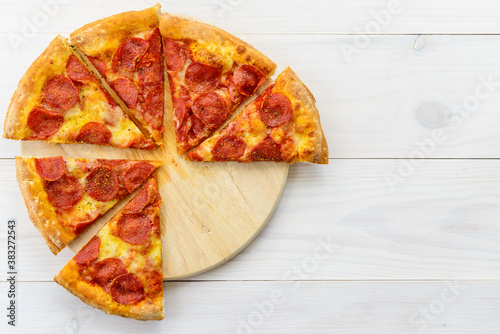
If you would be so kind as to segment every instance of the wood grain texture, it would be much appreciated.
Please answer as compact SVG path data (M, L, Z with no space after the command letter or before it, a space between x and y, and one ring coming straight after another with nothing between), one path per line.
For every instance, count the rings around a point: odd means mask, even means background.
M0 18L3 23L0 32L21 32L25 23L23 17L29 20L39 12L46 10L51 19L39 26L37 32L68 33L92 21L124 11L144 9L160 3L164 12L194 17L211 23L235 33L292 34L357 34L365 31L367 22L376 21L376 15L380 16L380 30L371 28L374 33L405 34L437 33L442 34L465 33L488 34L500 32L500 23L498 19L500 11L495 0L462 1L444 0L439 1L425 0L417 1L395 0L321 1L306 2L297 0L288 2L285 6L281 1L258 0L250 2L239 0L143 0L131 1L109 0L105 2L94 0L71 2L67 0L58 0L54 6L45 6L37 0L25 0L21 1L7 1L0 3ZM392 2L400 10L388 20L381 12L387 9Z
M137 160L150 160L163 161L163 165L157 170L159 189L162 200L161 216L162 230L162 249L164 278L168 280L183 278L202 273L223 263L235 255L248 245L262 229L276 208L286 182L289 165L285 163L263 162L249 164L227 163L204 163L190 162L177 155L175 137L171 112L165 111L164 151L158 149L151 151L124 149L84 144L51 145L41 141L21 143L22 155L39 157L61 155L65 157L82 158L121 158ZM129 196L104 215L69 245L74 252L78 251L132 196ZM171 107L171 103L167 103L166 108Z
M339 46L343 43L353 43L353 36L276 36L252 35L245 39L278 63L277 74L288 64L314 94L325 134L330 146L330 158L406 158L420 150L419 146L432 138L433 134L441 130L443 139L439 141L425 158L494 158L500 156L500 141L497 130L500 126L500 115L497 111L500 100L500 61L500 36L372 36L370 44L352 57L351 63L344 56ZM4 118L6 109L20 77L50 40L50 36L43 35L38 39L30 41L28 52L16 54L16 61L9 70L9 74L0 83L0 105L5 105L5 109L0 109L0 118ZM488 80L491 75L494 90L469 113L463 113L463 104L474 96L483 79ZM21 152L15 150L20 144L9 140L0 140L0 157L12 157ZM10 62L13 53L0 50L0 60L5 63ZM489 93L485 88L479 88L482 93Z
M296 280L301 278L318 280L333 279L339 280L366 279L500 279L499 259L500 249L500 233L496 222L500 209L500 160L428 160L393 190L384 177L385 172L397 170L399 160L390 159L338 160L333 158L328 166L298 165L291 167L284 193L279 205L269 224L247 248L225 265L189 279L194 281L215 280ZM0 169L5 170L5 177L0 179L0 202L5 204L5 214L15 215L19 220L18 228L22 243L19 253L22 279L32 281L50 281L73 253L69 249L54 258L48 250L36 230L29 221L14 177L7 177L15 172L10 160L0 160ZM0 225L0 236L5 234L5 227Z
M367 24L376 29L373 13L386 9L390 0L316 1L169 0L161 2L164 11L187 15L223 28L255 46L278 64L277 74L288 64L315 94L330 148L329 166L292 165L280 205L266 227L248 247L226 264L183 282L165 282L166 319L158 323L139 323L95 312L52 282L52 278L74 253L68 248L54 258L27 217L9 160L0 160L0 219L18 217L19 247L19 328L6 328L5 322L0 322L0 332L100 333L107 332L238 333L238 326L247 320L260 321L256 304L268 300L275 289L286 291L286 300L259 324L240 333L499 333L499 230L498 226L500 177L500 97L497 85L488 99L482 100L468 119L456 128L453 124L459 114L456 109L480 84L479 78L492 75L495 82L500 81L500 6L496 0L459 1L401 1L403 9L376 33L364 40ZM1 120L21 75L57 33L67 34L88 22L120 12L151 7L156 1L90 0L82 2L57 0L61 4L48 21L18 45L12 43L13 36L24 37L23 30L41 10L42 0L4 1L0 3L0 60L3 65L0 89ZM440 129L448 136L419 158L420 144ZM0 158L11 158L20 153L20 143L0 139ZM442 301L442 293L453 300L445 281L472 279L458 282L460 294L451 302ZM5 253L5 224L0 224L0 256ZM405 176L392 188L386 174ZM314 256L317 246L331 240L332 252L326 246ZM349 58L341 47L357 47ZM5 283L0 283L0 295L6 296ZM0 261L0 272L5 273L5 261Z
M309 281L289 282L164 282L166 318L162 321L144 323L105 314L82 303L62 288L52 283L19 283L18 312L19 320L17 328L8 327L5 321L0 322L0 330L4 333L101 333L143 333L147 332L192 333L313 333L317 334L332 333L496 333L500 330L499 304L500 283L488 281L418 281L396 282L389 281L341 282L313 282ZM0 294L6 295L7 283L0 283Z

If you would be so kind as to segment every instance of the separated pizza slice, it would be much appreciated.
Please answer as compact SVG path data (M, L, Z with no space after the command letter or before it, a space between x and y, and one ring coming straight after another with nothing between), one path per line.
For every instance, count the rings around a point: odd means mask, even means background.
M99 217L115 205L121 198L137 189L161 163L156 161L117 160L95 159L74 159L57 156L44 158L22 157L16 157L16 172L19 185L30 219L42 235L51 251L56 254Z
M117 104L99 84L97 80L73 53L66 38L57 36L31 66L21 80L18 87L11 100L4 126L4 137L9 139L26 140L44 140L50 143L75 143L79 142L104 145L110 145L122 148L154 149L154 142L146 138Z
M183 153L199 144L226 121L246 98L254 94L259 87L274 73L276 66L273 62L250 45L222 30L207 24L180 18L164 13L160 18L160 31L162 35L166 69L168 74L173 104L173 116L178 152Z
M59 284L86 303L107 313L140 320L160 320L164 318L163 299L163 277L161 251L160 212L161 201L155 178L150 178L134 198L123 208L76 254L54 279Z
M72 33L70 37L72 43L82 55L88 65L93 67L94 74L104 77L103 84L113 97L117 98L121 106L141 130L155 141L158 146L163 147L163 116L164 84L161 36L158 27L158 19L160 12L160 4L151 8L140 11L126 12L105 18L86 25Z
M196 161L236 161L240 162L263 161L307 162L321 164L328 164L328 146L321 127L319 113L315 105L315 99L310 91L290 68L286 68L278 77L264 92L248 105L226 126L193 150L187 152L187 158Z

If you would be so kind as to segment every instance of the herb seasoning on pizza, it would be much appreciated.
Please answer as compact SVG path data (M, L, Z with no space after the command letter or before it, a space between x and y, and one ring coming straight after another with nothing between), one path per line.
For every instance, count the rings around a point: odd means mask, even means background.
M119 97L120 105L143 132L154 139L158 146L163 147L163 106L164 96L162 48L160 33L158 27L158 19L160 12L160 5L140 11L125 12L93 22L73 32L70 36L71 43L82 52L84 57L106 81L105 87L110 90L111 94Z
M248 105L223 129L217 132L199 146L187 153L187 158L196 161L236 161L240 162L263 161L307 162L321 164L328 164L328 146L322 130L319 115L313 95L290 68L286 68L278 77L264 92Z
M117 160L93 159L74 159L57 156L44 158L22 157L16 157L16 170L18 182L31 220L43 236L51 251L56 254L99 217L115 205L119 200L139 187L162 162L155 161Z
M273 62L250 45L220 29L210 25L184 19L167 14L163 14L160 18L160 30L163 40L166 68L169 79L174 111L173 115L178 152L182 153L198 145L226 121L246 98L254 94L259 87L273 74L276 66Z
M163 276L161 252L160 211L161 200L155 176L147 181L135 197L114 216L67 264L54 279L59 284L86 303L107 313L140 320L160 320L164 318L163 299Z
M4 126L4 137L9 139L28 140L44 140L50 143L86 143L104 145L110 145L122 148L154 149L154 143L143 134L109 95L105 90L100 87L98 81L72 51L66 38L57 36L31 66L21 80L18 87L11 100Z

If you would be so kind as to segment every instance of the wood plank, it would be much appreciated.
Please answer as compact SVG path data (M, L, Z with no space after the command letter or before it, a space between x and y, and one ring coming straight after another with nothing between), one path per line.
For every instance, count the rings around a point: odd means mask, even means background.
M192 278L192 280L295 280L302 275L308 279L483 279L500 278L498 263L500 251L500 235L496 218L500 213L500 160L428 160L392 189L383 173L395 170L397 160L332 160L329 166L296 165L291 167L284 193L277 210L257 239L239 255L219 268ZM18 218L19 248L19 270L23 281L41 280L49 282L73 254L69 249L54 258L28 219L14 176L14 165L12 160L0 160L0 170L4 171L0 179L0 202L4 208L0 217L4 221L11 217ZM6 224L0 224L0 240L5 237Z
M444 34L454 33L461 34L473 33L480 34L500 32L500 23L498 19L500 8L495 0L481 0L464 2L446 1L359 0L355 2L345 1L319 1L307 2L293 1L284 6L278 1L259 0L248 2L240 0L190 1L159 1L155 0L129 1L114 0L103 2L96 0L90 0L83 2L70 2L66 0L43 1L33 0L19 1L3 1L0 5L1 32L16 33L26 31L30 32L29 27L41 32L69 33L83 25L98 19L124 11L142 9L160 2L163 10L174 14L190 16L216 25L235 33L294 34L306 33L311 34L338 34L371 32L405 34L439 33Z
M500 281L482 281L336 282L279 282L173 282L164 284L166 318L161 321L140 322L115 316L109 316L84 304L55 283L19 283L17 287L18 295L17 328L8 327L5 315L0 323L0 331L4 333L111 333L154 332L191 333L409 333L497 333L500 329L500 299ZM7 284L0 282L0 295L7 296Z
M428 158L491 158L500 157L500 115L497 111L500 101L499 78L500 68L500 36L373 36L369 46L353 56L349 63L338 45L352 43L352 36L303 36L249 35L247 39L280 65L277 73L287 65L292 67L315 95L322 119L323 128L330 144L330 158L405 158L413 156ZM12 51L0 50L0 61L10 64L0 84L0 105L6 106L0 109L0 119L4 119L7 105L20 77L53 36L41 35L12 60ZM0 139L0 157L12 157L19 153L17 143ZM480 81L491 78L495 86L484 86ZM476 94L481 97L475 107ZM468 112L463 107L464 103L472 111Z

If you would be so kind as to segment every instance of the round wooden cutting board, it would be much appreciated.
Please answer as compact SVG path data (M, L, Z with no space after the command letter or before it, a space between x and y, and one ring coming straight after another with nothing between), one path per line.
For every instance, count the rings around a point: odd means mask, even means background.
M165 119L164 150L157 149L153 151L125 149L84 144L65 144L51 145L41 141L31 142L22 142L22 155L36 157L60 155L75 158L90 158L160 160L164 162L157 172L162 204L161 213L164 278L168 280L183 278L204 272L225 262L243 249L252 241L265 225L279 202L287 177L289 165L285 163L263 162L243 164L233 162L223 163L198 163L188 161L177 155L175 139L170 112L165 111ZM100 218L67 247L76 252L122 207L131 199L135 193L123 199L113 208Z

